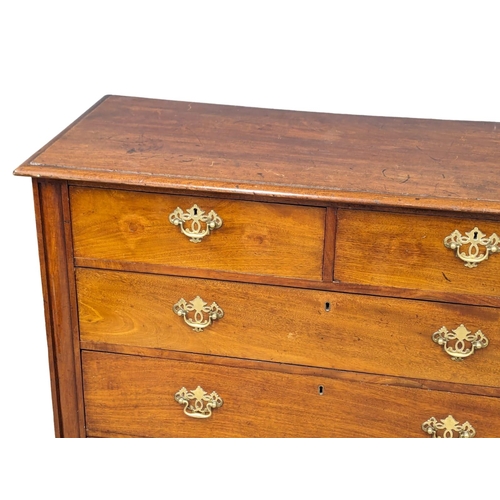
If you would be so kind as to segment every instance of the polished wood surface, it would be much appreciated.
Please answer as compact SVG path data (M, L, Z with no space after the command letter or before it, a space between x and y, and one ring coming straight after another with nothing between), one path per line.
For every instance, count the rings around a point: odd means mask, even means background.
M500 307L500 296L492 296L439 291L380 286L333 281L329 278L322 281L307 279L302 279L261 275L202 269L194 267L190 268L155 264L87 258L75 258L75 266L80 267L114 270L119 270L163 275L166 271L170 275L216 279L227 281L276 285L298 288L321 290L344 293L382 296L387 297L394 297L469 305L479 305L487 307Z
M355 203L500 213L500 178L497 167L500 144L500 126L495 123L468 122L342 115L274 110L110 96L91 111L58 140L16 170L16 174L86 181L110 182L215 192L239 191L249 193L266 193L272 196Z
M33 180L42 279L52 394L56 437L81 437L85 436L80 360L74 291L74 272L71 259L66 256L72 253L71 240L65 220L67 220L67 185L63 182L51 182Z
M485 234L500 233L499 124L336 115L106 96L14 172L33 177L56 435L63 437L238 437L426 437L420 425L431 417L470 421L480 437L500 437L500 255L495 254L471 270L442 241L456 229L463 234L477 226ZM442 326L452 331L462 324L472 332L483 331L490 345L458 363L431 339ZM168 220L177 206L186 211L196 204L204 211L216 210L224 224L195 244ZM190 419L173 397L181 387L196 388L218 392L225 402L208 420ZM190 301L197 296L224 309L224 317L197 333L172 308L180 298Z
M500 296L500 254L493 254L474 268L465 267L465 263L456 256L456 251L444 247L443 240L455 230L459 230L463 234L470 231L476 226L489 237L493 232L500 236L500 221L491 221L472 218L468 219L391 213L380 213L376 211L358 210L338 210L338 221L334 279L341 282L447 292Z
M335 256L335 242L336 234L337 214L337 210L331 207L328 207L326 213L325 228L324 241L325 239L323 261L323 280L327 282L331 281L333 276L333 271Z
M278 287L132 273L77 269L77 282L81 340L98 348L100 344L113 344L155 348L340 369L479 385L498 386L500 378L500 310L496 309L432 303ZM489 338L490 344L486 349L477 351L463 362L454 362L431 338L432 334L444 325L450 330L464 323L473 333L480 329ZM191 300L200 295L209 305L214 301L224 310L224 316L201 332L196 332L174 313L173 306L179 299Z
M200 363L181 362L142 357L82 351L88 436L104 432L149 437L426 437L420 425L431 417L444 418L451 414L460 422L468 421L475 427L478 437L492 437L500 435L500 399L343 381L321 377L236 368ZM194 390L198 385L210 394L214 390L223 400L223 405L215 410L209 418L197 419L186 416L181 405L174 400L174 394L182 388Z
M421 379L391 376L386 374L375 374L359 372L338 370L328 368L314 367L295 364L286 364L277 362L226 357L144 347L129 346L121 344L111 344L80 341L81 349L85 350L174 360L184 362L193 362L210 364L216 366L222 366L285 373L290 373L305 376L312 375L353 382L364 382L375 384L440 391L500 398L500 387L494 387L481 385L463 384L452 382L435 381L428 379Z
M166 266L196 267L200 269L227 270L249 273L322 280L325 210L321 208L192 197L175 196L114 190L78 188L72 187L70 190L75 257L158 264ZM214 210L222 218L223 224L199 243L193 243L175 226L169 222L169 216L178 206L185 211L194 204L207 212Z

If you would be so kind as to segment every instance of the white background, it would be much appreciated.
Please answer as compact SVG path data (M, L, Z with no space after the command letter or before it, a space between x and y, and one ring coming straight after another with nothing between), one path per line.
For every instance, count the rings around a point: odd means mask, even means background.
M31 184L29 179L12 177L11 171L106 93L180 100L340 113L490 121L500 121L499 76L499 2L424 2L337 2L210 1L70 2L9 0L0 7L1 76L0 81L2 266L1 407L2 451L4 476L0 483L3 498L30 498L52 490L52 498L123 496L163 497L184 495L194 481L202 498L246 498L253 494L310 498L321 493L334 497L357 498L362 493L398 498L413 496L431 486L459 498L467 493L491 497L494 457L487 456L491 442L439 445L433 442L334 440L166 440L62 441L53 439L52 410ZM478 462L469 469L468 460Z

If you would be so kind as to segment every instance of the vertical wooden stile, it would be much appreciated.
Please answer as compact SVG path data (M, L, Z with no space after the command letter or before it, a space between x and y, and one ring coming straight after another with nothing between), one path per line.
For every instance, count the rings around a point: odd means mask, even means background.
M81 371L79 365L78 345L76 341L76 319L74 279L72 264L70 233L66 227L70 223L65 218L67 199L67 183L63 181L42 181L35 179L33 183L43 290L45 299L44 304L49 355L55 431L56 437L84 437L84 431Z

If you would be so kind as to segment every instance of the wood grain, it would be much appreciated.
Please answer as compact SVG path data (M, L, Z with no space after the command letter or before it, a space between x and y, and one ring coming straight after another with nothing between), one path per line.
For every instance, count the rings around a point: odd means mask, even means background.
M432 416L441 419L451 414L460 422L468 421L475 427L478 437L500 437L500 399L348 382L322 377L252 370L204 364L84 351L82 355L87 415L87 426L89 435L104 433L150 437L426 437L420 425ZM193 391L198 385L208 392L216 391L223 400L222 407L215 409L211 417L204 419L195 419L184 415L182 406L174 400L174 394L183 387ZM319 395L319 386L323 386L323 394Z
M338 210L338 221L335 270L334 278L342 282L379 286L387 286L457 293L480 294L500 297L500 254L495 254L475 268L467 268L454 251L445 247L442 241L455 230L459 230L462 234L471 230L476 226L489 236L493 233L500 235L500 220L496 222L477 219L456 219L452 218L381 213L374 211L348 210Z
M66 261L68 277L68 290L70 306L69 311L71 317L70 320L72 329L70 334L72 338L74 362L75 381L76 389L76 397L78 408L78 412L79 432L78 437L82 437L86 436L85 425L85 411L83 397L83 385L81 363L81 354L79 340L79 318L78 318L76 289L73 245L71 217L69 202L69 191L67 181L61 184L61 201L62 215L64 223L64 232L66 255Z
M65 183L57 181L53 182L34 181L35 205L36 210L42 278L49 357L55 428L56 437L84 437L83 404L81 390L81 375L78 344L75 340L76 326L72 312L77 305L72 301L74 284L71 261L67 261L67 252L71 253L71 243L66 240L67 233L64 215L63 196L66 191Z
M331 368L364 372L499 387L500 381L500 310L494 309L393 299L227 282L119 272L77 269L77 283L81 341L97 345L101 343L146 347ZM432 334L443 326L453 330L463 322L473 333L480 328L490 341L490 345L461 363L453 362L431 338ZM192 300L199 294L209 305L214 301L224 310L224 317L216 321L202 332L195 332L171 309L179 299Z
M15 170L17 174L85 181L142 185L217 192L265 193L271 196L355 203L500 213L500 178L497 167L500 144L500 126L495 123L413 119L343 115L262 109L110 96L37 157Z
M284 363L209 355L183 352L144 347L130 346L120 344L94 343L90 341L80 341L81 349L86 350L173 360L211 364L215 366L222 366L303 375L313 375L346 381L411 388L493 397L500 398L500 387L492 387L451 382L435 381L428 379L419 379L393 376L382 374L374 374L300 365L284 364Z
M79 122L96 108L104 101L109 97L109 95L105 95L84 112L63 130L47 143L27 159L24 163L26 165L30 164L49 147L56 142L61 138L68 132ZM14 175L18 175L17 169L15 172L14 170ZM32 177L44 177L39 175L35 175Z
M500 124L325 114L106 96L18 168L14 174L33 176L56 436L67 437L279 437L425 437L420 424L432 416L472 422L480 437L500 437L500 254L469 270L442 242L454 229L500 234ZM455 362L430 338L442 325L451 330L463 323L470 331L482 330L491 343L462 362ZM196 245L167 220L176 207L186 210L196 203L203 211L216 210L224 225ZM192 390L199 385L224 397L224 405L208 420L189 419L172 397L183 385ZM225 316L201 332L194 332L171 308L181 297L189 301L199 295L207 302L217 301Z
M75 257L80 258L92 258L158 264L169 266L196 267L200 269L227 270L247 273L315 279L322 280L323 248L325 224L325 209L314 207L304 207L276 204L221 200L97 189L70 188ZM169 222L169 215L179 206L185 211L194 204L206 211L214 210L222 218L223 224L199 243L193 243L175 226Z
M329 206L326 211L325 226L324 248L323 259L323 280L327 282L332 281L333 277L333 273L335 254L336 223L336 214L337 210Z
M193 268L170 266L160 264L138 263L114 261L102 259L84 258L76 257L75 266L91 268L128 271L162 275L166 274L187 277L197 277L210 279L248 283L265 284L337 292L403 298L469 305L478 305L486 307L500 307L500 296L491 296L472 294L466 294L462 292L448 292L368 285L350 283L291 278L241 273Z

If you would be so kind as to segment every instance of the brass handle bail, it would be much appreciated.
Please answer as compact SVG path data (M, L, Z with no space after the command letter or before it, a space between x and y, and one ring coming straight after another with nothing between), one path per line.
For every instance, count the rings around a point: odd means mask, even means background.
M222 225L222 219L218 216L216 212L212 210L207 214L197 205L195 204L185 212L178 206L169 216L169 221L176 226L180 226L181 232L189 238L192 243L200 243L205 236L209 235L211 231L220 228Z
M199 295L192 300L188 302L182 297L173 307L173 311L179 316L182 316L186 324L193 328L194 332L202 332L204 328L211 326L212 322L221 318L225 315L223 311L215 301L210 306Z
M471 332L462 324L455 329L450 331L444 326L432 334L432 340L439 345L443 346L444 351L455 361L460 361L474 354L475 350L483 349L487 347L489 343L488 338L479 330L475 333Z
M471 268L477 267L478 263L487 260L490 254L500 252L500 237L494 233L488 238L485 234L476 227L470 231L465 233L464 237L457 229L444 239L444 246L452 250L456 250L456 256L464 262L466 267ZM480 246L484 249L480 251Z
M209 418L212 414L212 409L218 408L222 406L223 402L222 398L215 392L209 394L199 386L195 390L189 391L183 386L174 396L175 401L184 406L184 413L188 416L194 418Z
M422 430L434 438L472 438L476 435L476 431L472 425L467 421L462 424L455 420L453 416L449 415L448 417L439 421L433 416L422 424Z

